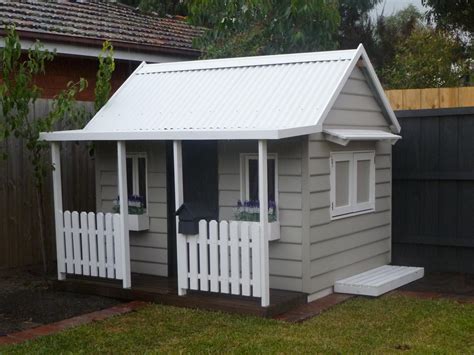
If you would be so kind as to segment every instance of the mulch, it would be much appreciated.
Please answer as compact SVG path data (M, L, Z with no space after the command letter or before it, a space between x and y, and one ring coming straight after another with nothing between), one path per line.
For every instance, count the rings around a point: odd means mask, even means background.
M0 271L0 339L8 334L33 328L66 319L83 314L92 312L118 305L120 301L109 298L64 292L54 290L51 286L54 275L45 279L38 270L8 270Z

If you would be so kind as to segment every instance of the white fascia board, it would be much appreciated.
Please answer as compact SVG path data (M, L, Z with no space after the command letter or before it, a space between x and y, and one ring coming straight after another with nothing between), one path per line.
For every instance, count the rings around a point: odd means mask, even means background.
M216 130L208 131L204 130L200 131L199 130L189 131L184 130L154 131L138 131L116 132L96 132L84 130L73 130L69 131L42 132L39 139L46 141L106 141L129 140L221 140L251 140L264 139L275 140L280 138L278 130Z
M154 63L163 63L189 60L189 57L183 57L172 55L158 54L136 51L129 51L118 48L114 48L114 59L140 62L144 61ZM58 54L84 57L97 58L101 52L101 47L82 46L73 44L42 41L41 42L48 51L54 51ZM21 42L22 49L29 49L35 42L35 41L23 39ZM0 48L4 48L4 40L3 37L0 41Z
M358 59L362 52L363 48L360 44L356 51L352 50L352 55L350 63L344 72L342 77L331 95L330 99L323 112L322 112L318 121L318 126L322 126L329 113L340 94L343 88L350 76L353 70L357 63Z
M40 140L49 141L104 141L127 140L247 140L253 140L264 139L275 140L311 134L321 132L321 128L317 126L302 127L285 129L233 130L178 130L156 131L137 131L115 132L98 132L83 130L70 130L50 132L42 132L40 135Z
M85 129L81 130L69 130L40 133L40 140L49 141L104 141L127 140L226 140L243 140L247 139L252 140L264 139L275 140L317 133L321 132L321 126L312 125L303 127L280 129L238 130L178 130L156 131L137 131L115 132L101 132L89 131Z
M401 129L400 125L386 96L384 90L372 65L363 45L360 43L356 51L352 51L353 55L351 62L344 73L343 77L334 91L328 104L323 112L319 121L321 125L326 118L350 76L360 58L362 58L370 80L375 90L377 95L380 99L383 107L391 123L390 128L393 133L400 133Z
M391 106L385 94L385 92L382 86L367 54L361 43L358 48L361 52L362 57L366 68L369 75L372 83L381 101L384 108L392 123L391 130L395 133L401 133L401 127Z
M298 127L294 128L282 129L278 130L278 139L290 138L293 137L297 136L308 135L316 133L320 133L322 130L321 126L317 125L310 125L312 126Z
M169 64L167 63L148 65L139 73L154 73L174 71L184 71L210 69L230 68L250 66L260 66L282 64L327 61L350 60L359 49L353 50L330 51L324 52L315 52L288 54L273 55L246 57L229 58L192 61L182 61L178 63Z

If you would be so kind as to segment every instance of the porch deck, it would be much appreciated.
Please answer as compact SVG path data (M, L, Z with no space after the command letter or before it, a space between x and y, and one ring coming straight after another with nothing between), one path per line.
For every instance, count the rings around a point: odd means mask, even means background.
M123 289L121 281L96 278L74 277L69 277L65 280L55 282L55 288L59 290L73 292L91 294L125 300L140 300L167 305L190 308L194 308L232 313L251 315L270 318L288 311L299 305L306 303L307 295L303 293L282 290L270 289L270 305L265 308L261 307L259 298L247 297L196 291L190 291L184 296L178 296L176 279L171 278L138 274L132 274L132 287L128 289Z

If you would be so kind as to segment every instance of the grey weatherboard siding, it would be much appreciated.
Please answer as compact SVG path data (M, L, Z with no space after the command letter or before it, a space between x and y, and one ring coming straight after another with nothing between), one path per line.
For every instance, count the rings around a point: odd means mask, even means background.
M303 287L303 266L302 255L303 233L303 213L302 209L303 199L302 189L303 185L302 173L306 160L303 153L305 145L301 137L268 142L268 154L276 153L278 158L278 192L281 233L281 240L270 242L269 252L270 260L270 286L274 288L301 291ZM243 141L219 141L218 146L219 198L219 215L221 220L232 219L233 215L232 209L241 197L240 190L241 183L240 168L240 154L256 154L258 150L256 142Z
M310 280L305 292L312 294L326 290L333 286L335 281L391 262L391 144L387 142L351 142L346 147L326 141L321 133L309 135L310 227ZM358 150L375 150L376 185L375 192L375 212L330 221L330 192L329 157L331 151L356 151ZM361 70L356 67L328 115L323 128L360 128L389 130L388 124Z
M168 276L167 249L167 218L166 185L166 155L164 142L131 142L127 145L127 153L140 152L147 152L147 174L148 194L147 211L150 218L150 227L148 231L130 232L130 240L131 268L132 272L163 276ZM116 144L104 143L96 143L96 183L97 211L108 212L112 211L113 201L117 196L117 161Z

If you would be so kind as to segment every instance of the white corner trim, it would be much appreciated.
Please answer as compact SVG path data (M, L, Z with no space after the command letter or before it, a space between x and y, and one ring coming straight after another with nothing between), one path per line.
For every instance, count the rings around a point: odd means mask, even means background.
M329 287L329 288L324 289L315 293L308 295L307 300L308 303L315 301L319 299L327 296L334 293L334 289L333 287Z

